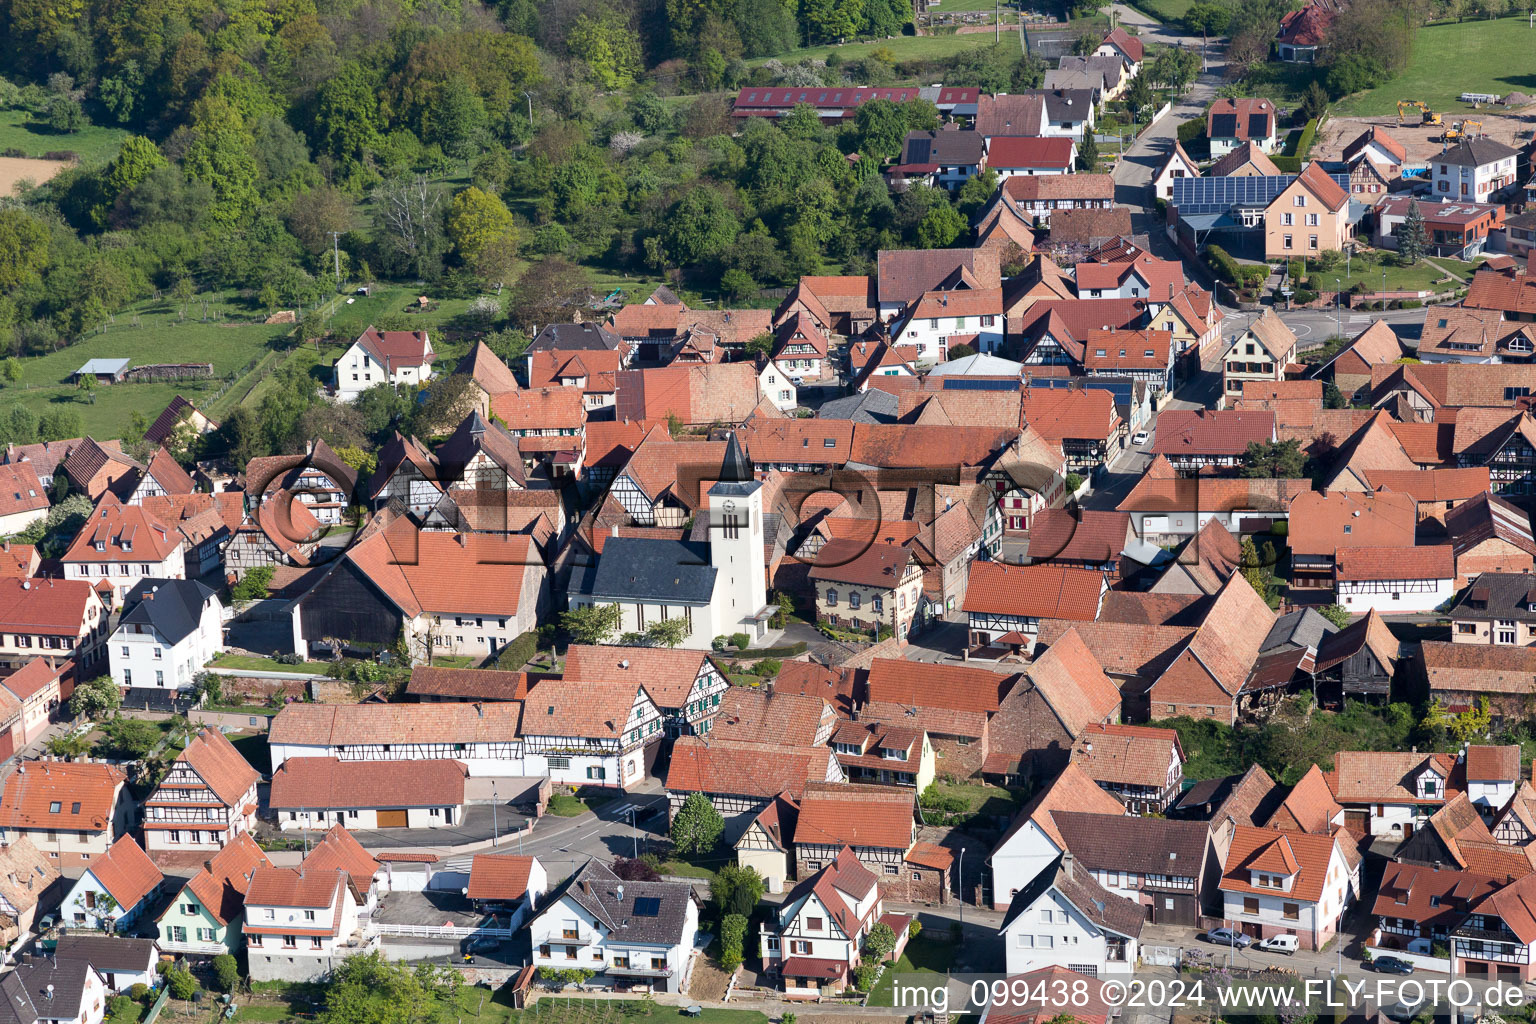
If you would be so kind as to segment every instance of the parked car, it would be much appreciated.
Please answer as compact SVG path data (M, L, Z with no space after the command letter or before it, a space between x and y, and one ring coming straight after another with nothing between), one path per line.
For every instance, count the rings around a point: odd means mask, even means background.
M1272 936L1261 941L1257 945L1256 949L1272 952L1294 955L1299 947L1299 940L1297 936L1287 934Z
M1214 944L1228 946L1239 949L1245 949L1253 943L1253 939L1249 936L1238 931L1224 927L1210 930L1204 934L1203 939Z
M1138 431L1131 437L1131 442L1133 446L1141 446L1147 443L1149 435L1147 431Z
M1415 969L1413 964L1403 959L1391 956L1379 956L1374 961L1375 969L1381 973L1404 975L1413 974Z

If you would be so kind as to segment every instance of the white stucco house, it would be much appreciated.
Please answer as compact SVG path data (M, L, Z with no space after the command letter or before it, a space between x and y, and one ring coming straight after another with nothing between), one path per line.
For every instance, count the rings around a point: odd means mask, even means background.
M124 598L124 610L108 643L111 678L120 686L174 690L191 690L195 677L222 648L223 607L215 592L201 582L178 579L142 578Z
M397 387L424 384L433 377L432 365L437 357L426 331L380 331L370 325L336 361L333 368L335 392L338 401L349 402L369 388L385 382Z
M1004 336L1003 300L1001 288L989 289L967 289L928 292L910 306L892 332L893 343L917 347L919 360L941 362L948 360L950 347L965 344L982 353L993 353L1001 347Z
M1010 975L1056 966L1094 976L1133 974L1139 955L1139 937L1146 917L1142 904L1105 890L1090 872L1077 866L1069 851L1054 859L1012 899L999 932L1004 942L1007 970Z
M699 903L691 885L685 882L642 882L621 880L597 860L590 860L564 884L551 892L529 925L535 967L591 970L600 981L629 991L685 992L695 952Z
M1235 825L1228 819L1231 841L1220 886L1225 924L1256 939L1295 934L1302 949L1321 949L1336 933L1342 916L1359 893L1361 856L1357 846L1344 829L1329 836Z
M76 927L113 931L130 929L161 891L164 876L130 834L123 835L105 852L92 859L83 874L71 887L60 905L61 922Z

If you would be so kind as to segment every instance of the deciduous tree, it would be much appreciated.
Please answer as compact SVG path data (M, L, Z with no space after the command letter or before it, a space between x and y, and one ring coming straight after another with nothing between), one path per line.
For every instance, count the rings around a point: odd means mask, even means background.
M724 820L720 813L703 793L696 792L689 795L680 807L671 827L671 838L677 851L684 854L707 853L715 849L724 830Z

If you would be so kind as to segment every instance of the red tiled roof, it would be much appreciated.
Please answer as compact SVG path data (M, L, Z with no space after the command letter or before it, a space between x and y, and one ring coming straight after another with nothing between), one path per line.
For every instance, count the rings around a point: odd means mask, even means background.
M1413 580L1424 579L1455 579L1454 549L1449 545L1435 545L1419 546L1360 547L1340 548L1336 555L1336 575L1340 581Z
M215 795L227 806L235 806L260 779L260 774L246 760L220 730L205 727L192 740L177 758L191 767Z
M102 497L62 558L65 563L160 562L182 543L180 535L142 507L124 505L113 495L109 493ZM103 550L96 550L94 544L99 541L105 545Z
M904 581L913 557L912 549L906 544L895 544L878 541L831 539L818 550L815 563L810 570L810 579L880 589L894 589Z
M472 857L467 897L472 900L487 900L510 901L520 900L526 895L534 857L509 854L481 853Z
M379 864L341 824L332 826L304 859L302 867L306 871L328 871L332 869L340 870L346 874L360 894L366 893L372 883L373 876Z
M39 480L33 466L27 462L0 465L0 516L9 516L29 512L45 511L50 505L48 494Z
M876 658L871 663L867 680L868 701L917 707L943 708L964 711L990 713L998 709L1004 696L1018 678L986 669L906 661L901 659Z
M317 909L339 907L338 898L346 898L342 891L348 884L347 873L339 868L321 871L298 868L281 868L262 865L256 868L247 889L245 901L247 906L291 907ZM297 929L291 925L285 925L281 930L286 933L332 935L335 927ZM244 931L264 934L277 931L254 926L247 920Z
M1074 143L1072 139L1065 137L1024 137L1002 136L991 139L986 156L986 165L991 168L1053 167L1070 168Z
M371 808L456 807L464 804L464 781L468 773L461 760L368 761L341 761L333 757L290 757L272 775L270 806L275 809L324 810Z
M133 910L165 877L149 858L131 835L124 835L115 841L108 850L91 860L86 869L103 885L124 912Z
M1168 367L1172 342L1172 332L1159 330L1105 331L1097 330L1090 331L1085 343L1084 366L1091 371L1110 373L1120 370L1163 370Z
M583 393L581 389L555 386L524 389L493 396L490 401L490 413L510 431L559 429L564 430L579 430L584 424ZM573 446L579 444L579 438L568 434L565 439Z
M1184 761L1176 730L1144 726L1095 723L1086 726L1073 747L1071 760L1097 782L1124 785L1150 786L1160 790L1168 785L1170 766L1176 761Z
M1252 894L1272 894L1273 890L1260 889L1251 885L1250 872L1256 870L1296 876L1286 895L1300 902L1317 903L1321 898L1336 842L1335 836L1271 830L1238 825L1232 839L1220 888L1224 891Z
M915 798L911 790L892 787L870 786L819 782L807 784L801 801L795 836L796 844L808 843L898 849L904 853L913 846Z
M1408 495L1389 491L1357 493L1333 492L1326 494L1308 491L1297 495L1291 503L1289 539L1293 552L1312 555L1331 555L1344 549L1356 547L1411 546L1414 542L1417 520L1415 501Z
M118 766L94 763L46 761L22 761L7 781L0 796L0 825L21 829L98 833L111 828L115 799L127 776Z
M1316 4L1309 4L1299 10L1290 12L1282 17L1280 33L1277 38L1278 43L1306 47L1314 47L1322 45L1336 16L1334 12Z
M1069 618L1090 622L1096 617L1104 580L1101 572L1061 565L1041 565L1017 566L999 562L976 561L971 564L969 582L963 606L963 611L1044 618Z
M266 856L247 832L241 831L225 846L206 861L204 867L187 883L187 887L219 924L228 924L243 911L245 895L252 875L258 867L271 865Z
M1170 409L1160 414L1153 453L1166 455L1170 458L1241 455L1251 442L1266 443L1274 437L1275 417L1272 412L1254 412Z
M403 515L352 546L345 556L402 610L412 617L423 612L511 617L518 613L527 572L543 573L543 561L528 535L462 534L422 530Z
M725 739L706 740L698 736L684 736L676 740L668 769L665 786L669 791L766 797L783 793L797 800L808 784L828 780L833 752L827 747L798 747Z
M1463 501L1490 490L1490 472L1487 466L1409 471L1375 470L1367 468L1364 473L1371 488L1388 490L1406 494L1419 502L1444 502Z
M391 374L404 367L412 367L430 363L436 359L436 354L431 351L427 331L380 331L371 325L358 338L355 343L361 346Z
M709 655L701 651L661 648L625 647L573 644L568 647L563 669L563 679L567 682L641 682L660 708L682 708L697 677L711 666Z

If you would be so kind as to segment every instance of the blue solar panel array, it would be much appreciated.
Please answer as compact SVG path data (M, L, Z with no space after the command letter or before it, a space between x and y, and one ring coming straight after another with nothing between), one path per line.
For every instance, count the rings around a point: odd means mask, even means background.
M1034 388L1061 390L1076 388L1105 390L1112 393L1117 403L1129 403L1135 382L1132 378L1124 377L1084 376L1086 377L1048 377L1032 378L1029 383Z
M1272 176L1175 178L1172 182L1172 197L1169 203L1178 209L1181 216L1224 213L1236 206L1267 206L1296 179L1294 175ZM1349 182L1347 173L1329 176L1348 193Z

